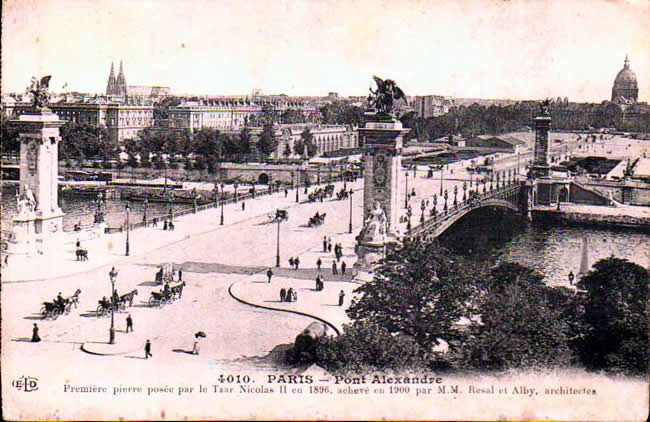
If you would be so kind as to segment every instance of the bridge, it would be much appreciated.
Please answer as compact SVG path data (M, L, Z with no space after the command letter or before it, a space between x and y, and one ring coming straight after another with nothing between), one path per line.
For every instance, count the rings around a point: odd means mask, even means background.
M457 221L466 215L480 208L501 208L517 213L525 212L525 188L520 182L514 179L505 179L495 184L483 184L483 191L471 191L469 195L464 195L460 202L449 206L445 202L440 212L435 206L431 209L429 218L406 233L406 238L413 240L430 241L442 234Z

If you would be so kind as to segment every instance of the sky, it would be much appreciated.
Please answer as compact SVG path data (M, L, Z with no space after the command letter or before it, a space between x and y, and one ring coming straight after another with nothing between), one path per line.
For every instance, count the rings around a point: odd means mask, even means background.
M479 0L95 0L3 0L2 92L23 92L32 76L52 74L51 89L57 93L67 83L66 91L104 92L111 62L124 62L127 85L169 85L173 93L244 95L259 87L265 94L324 95L331 91L344 95L366 95L373 75L395 80L408 96L433 94L477 98L537 99L560 96L575 101L600 102L610 98L612 83L627 54L639 82L639 101L650 101L650 0L519 0L501 1Z

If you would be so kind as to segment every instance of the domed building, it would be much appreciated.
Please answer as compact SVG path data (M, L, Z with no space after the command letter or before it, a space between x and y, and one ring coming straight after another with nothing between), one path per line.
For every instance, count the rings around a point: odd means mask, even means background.
M630 68L628 57L626 56L623 69L619 71L615 79L612 89L611 101L618 104L633 104L637 102L638 96L638 87L636 75Z

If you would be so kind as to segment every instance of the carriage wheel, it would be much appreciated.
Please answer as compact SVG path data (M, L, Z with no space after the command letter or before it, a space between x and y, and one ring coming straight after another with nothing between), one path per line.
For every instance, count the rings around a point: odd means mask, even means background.
M96 311L97 317L99 317L103 316L105 310L103 306L101 305L99 306L98 306Z
M148 303L150 307L156 306L157 302L157 301L153 296L149 299Z
M47 309L47 308L44 304L44 307L43 305L40 312L44 317L45 318L48 312Z
M61 312L58 308L54 308L52 311L51 316L52 314L52 320L56 320L57 319Z

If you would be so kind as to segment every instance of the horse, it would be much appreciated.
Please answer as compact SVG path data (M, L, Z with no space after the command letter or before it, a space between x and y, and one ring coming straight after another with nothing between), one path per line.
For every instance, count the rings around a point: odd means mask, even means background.
M128 293L121 296L120 297L120 303L124 304L125 306L128 301L129 307L132 307L134 298L134 296L138 295L138 291L139 290L135 289L134 290Z
M177 297L180 298L182 297L182 292L185 285L185 283L184 281L179 284L171 288L171 294L174 299Z
M75 306L76 309L79 302L79 296L81 292L81 290L79 289L77 289L74 294L70 297L66 299L66 304L68 303Z
M76 251L76 259L85 261L88 260L88 252L87 250L82 248L78 248Z

